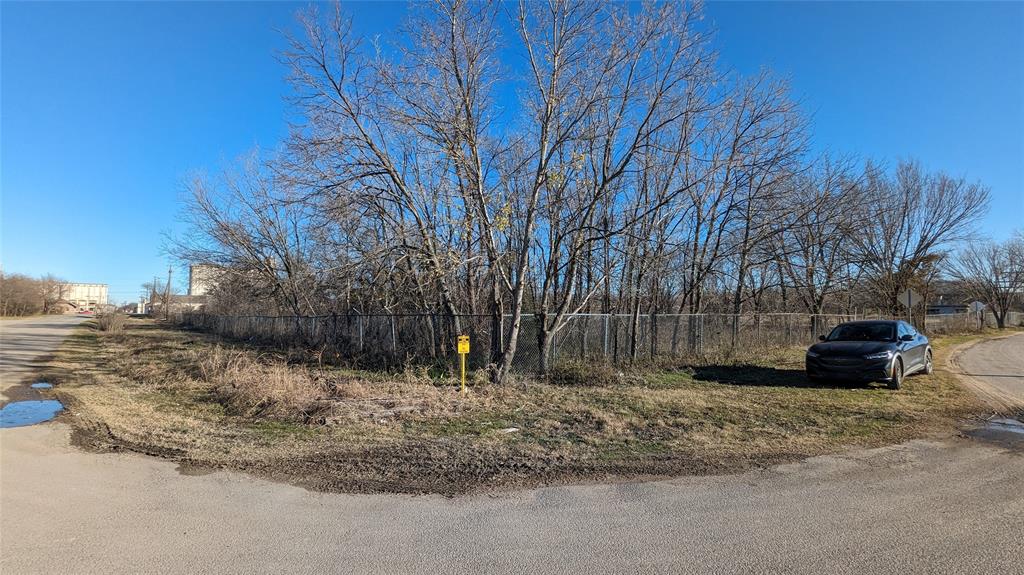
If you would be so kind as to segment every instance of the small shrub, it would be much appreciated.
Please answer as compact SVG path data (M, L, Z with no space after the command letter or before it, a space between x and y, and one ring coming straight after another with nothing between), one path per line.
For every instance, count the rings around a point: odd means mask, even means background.
M615 366L600 361L588 362L573 360L558 363L549 370L547 379L551 384L565 386L604 386L613 385L622 381L622 375Z
M100 331L109 332L119 332L123 330L128 317L124 314L116 312L112 312L110 313L103 313L97 316L96 319L97 326Z
M306 421L320 409L319 401L328 393L326 387L317 381L306 367L289 365L283 362L263 363L249 354L216 347L198 358L200 376L215 387L215 392L231 413L252 417L256 416L287 420Z

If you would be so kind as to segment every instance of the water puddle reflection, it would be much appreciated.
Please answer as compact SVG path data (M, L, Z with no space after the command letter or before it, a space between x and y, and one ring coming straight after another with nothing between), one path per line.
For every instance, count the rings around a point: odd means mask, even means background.
M18 427L36 424L52 419L63 409L63 405L57 400L31 400L29 401L17 401L9 403L0 409L0 428Z
M965 430L965 434L970 437L999 445L1006 448L1016 451L1024 452L1024 423L1016 419L1001 417L996 417L985 421L980 425L974 426Z
M1015 419L1005 418L996 418L988 420L987 425L990 429L1020 434L1024 434L1024 423Z

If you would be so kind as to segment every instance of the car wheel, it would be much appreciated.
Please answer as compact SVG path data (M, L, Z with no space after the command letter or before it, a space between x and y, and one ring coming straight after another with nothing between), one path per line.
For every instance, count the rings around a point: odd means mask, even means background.
M892 376L888 388L897 390L901 388L902 382L904 375L903 363L901 358L897 358L894 363L893 367Z
M933 362L932 353L929 349L926 354L925 364L923 372L927 375L933 374L934 369Z

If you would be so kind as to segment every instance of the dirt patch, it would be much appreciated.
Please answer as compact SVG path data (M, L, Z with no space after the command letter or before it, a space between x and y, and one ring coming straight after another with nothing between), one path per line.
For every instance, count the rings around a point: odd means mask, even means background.
M798 376L803 350L795 349L774 355L771 364L683 367L586 381L586 370L574 365L556 384L524 381L504 386L489 386L481 375L465 399L458 394L456 382L418 370L395 373L356 371L305 361L301 355L219 342L203 334L178 330L149 321L130 320L122 333L102 333L85 326L69 339L44 377L68 408L75 443L88 449L134 451L178 461L187 470L235 469L324 491L454 494L500 488L731 472L861 446L868 447L951 431L958 419L977 413L981 405L946 371L910 378L898 393L876 386L809 386Z

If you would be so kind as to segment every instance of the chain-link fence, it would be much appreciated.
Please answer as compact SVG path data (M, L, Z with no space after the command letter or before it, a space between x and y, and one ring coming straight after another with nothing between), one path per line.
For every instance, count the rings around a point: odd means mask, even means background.
M937 314L926 316L925 332L933 335L965 332L966 331L976 331L986 327L991 328L997 327L996 317L989 311L983 311L973 312L969 311L961 313ZM1005 319L1005 325L1009 327L1019 327L1024 326L1024 313L1009 311Z
M784 313L757 314L669 314L647 315L609 314L578 314L567 316L557 331L543 330L545 322L539 315L523 314L512 367L518 373L536 372L541 364L542 353L546 350L548 367L567 360L600 361L618 364L668 359L715 357L737 352L749 355L775 348L809 345L841 322L867 318L850 315L819 315ZM458 335L469 335L472 343L467 366L480 369L492 362L492 349L500 351L510 343L513 316L506 315L498 321L487 315L393 314L352 314L308 317L228 316L189 312L178 314L175 320L184 325L230 338L260 342L280 347L322 348L362 366L391 368L411 365L455 366L455 342ZM924 330L929 335L973 331L986 327L996 327L993 314L969 312L926 316ZM1006 323L1011 326L1024 325L1023 313L1009 312Z
M725 354L739 349L746 354L772 348L807 345L839 323L857 318L850 315L769 314L705 314L671 315L578 314L567 316L558 331L545 333L541 316L526 314L522 316L512 368L519 373L537 372L541 364L542 350L546 350L549 367L565 360L602 361L614 363L644 362L664 358L698 358ZM481 368L492 362L492 349L501 350L510 343L513 317L504 315L499 322L487 315L462 315L408 314L374 315L354 314L308 317L226 316L184 312L175 318L183 325L235 339L249 340L282 347L322 348L366 367L397 367L410 364L454 366L456 336L469 334L472 344L467 363L470 368ZM496 325L502 337L493 337Z

